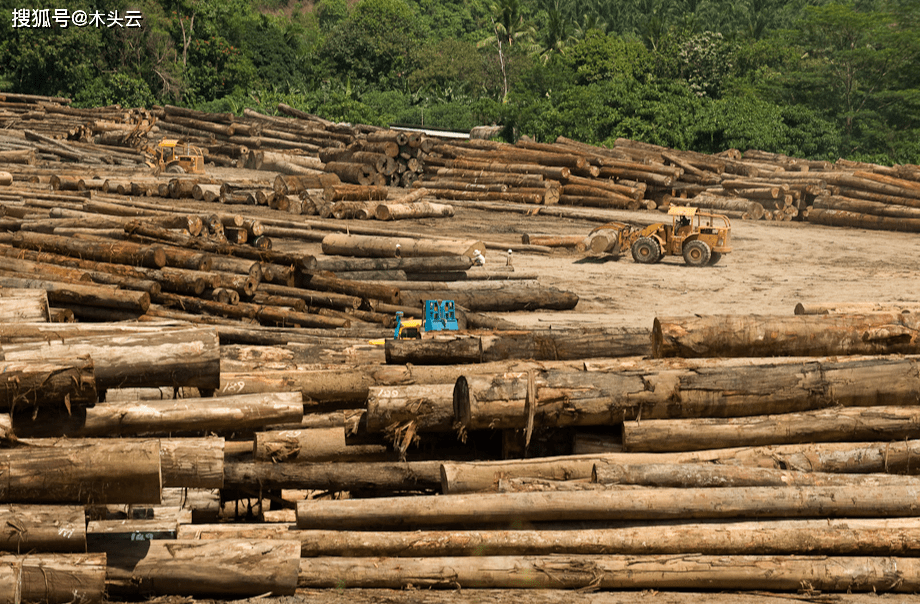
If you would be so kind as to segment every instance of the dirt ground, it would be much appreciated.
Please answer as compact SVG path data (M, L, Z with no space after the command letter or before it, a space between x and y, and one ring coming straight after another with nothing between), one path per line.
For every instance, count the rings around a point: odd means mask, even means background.
M574 311L556 312L509 313L502 316L520 325L566 327L582 325L651 326L655 316L681 316L697 314L793 314L796 303L917 302L920 298L920 238L916 234L832 227L796 222L739 221L732 220L733 251L717 265L700 268L687 267L680 257L669 257L655 265L636 264L628 254L618 259L560 251L551 255L513 254L512 261L516 270L538 274L540 283L576 292L581 299ZM462 231L490 240L514 241L510 234L586 234L599 223L495 213L463 211L452 219ZM610 212L619 220L641 223L668 218L659 212ZM486 255L500 265L506 263L502 253L493 251ZM502 233L496 233L496 224L501 224ZM444 227L434 229L441 235Z

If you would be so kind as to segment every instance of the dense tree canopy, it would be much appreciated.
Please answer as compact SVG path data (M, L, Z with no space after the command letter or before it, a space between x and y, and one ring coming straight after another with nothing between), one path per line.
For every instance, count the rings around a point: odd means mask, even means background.
M464 130L483 123L504 124L506 139L523 134L545 142L562 135L597 144L611 144L618 136L706 152L753 148L811 158L845 157L884 163L920 163L920 19L917 0L521 0L320 0L311 4L296 0L104 0L96 9L72 0L48 0L38 9L23 9L13 0L0 0L7 18L0 20L0 90L71 97L77 105L150 106L169 102L208 110L241 112L246 106L273 113L279 100L330 119L383 125L403 123ZM140 27L125 27L127 11L141 14ZM97 13L100 22L80 24L79 12Z

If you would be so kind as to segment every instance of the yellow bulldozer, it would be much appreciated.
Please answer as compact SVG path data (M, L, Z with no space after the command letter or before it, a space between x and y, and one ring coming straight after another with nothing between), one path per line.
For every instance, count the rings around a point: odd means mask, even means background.
M668 213L673 218L671 223L658 222L644 227L638 227L620 222L608 223L592 231L588 239L599 233L604 236L599 238L603 250L591 245L592 250L620 254L629 250L637 263L655 264L667 256L682 256L688 266L704 266L718 263L723 255L732 251L730 239L731 228L729 219L724 215L708 213L693 207L671 206Z
M197 147L175 139L162 139L155 150L154 165L156 173L195 174L204 174L204 157L202 151Z

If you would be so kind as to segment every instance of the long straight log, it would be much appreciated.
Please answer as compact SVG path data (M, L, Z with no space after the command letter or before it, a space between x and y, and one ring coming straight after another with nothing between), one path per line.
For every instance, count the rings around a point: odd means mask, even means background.
M67 256L112 263L153 268L160 268L166 265L166 252L162 247L148 246L127 242L96 240L91 241L45 234L20 232L13 234L2 234L0 242L9 244L15 247L39 251L48 251Z
M51 406L70 409L92 405L97 401L96 381L93 363L88 354L59 361L46 361L39 359L28 361L0 361L0 409L8 411ZM4 350L0 348L0 355Z
M347 445L343 426L338 427L295 430L281 430L256 433L253 451L253 457L256 462L293 463L340 462L371 462L392 460L395 456L387 451L387 447L382 445Z
M165 329L159 332L138 334L76 337L65 340L4 344L2 349L7 361L35 361L57 359L71 359L84 355L92 356L94 363L97 388L101 390L113 387L146 387L167 386L212 389L219 387L220 375L219 340L214 328L186 328L182 329Z
M542 309L561 310L570 310L577 305L579 298L575 293L548 287L521 287L507 286L497 290L469 290L465 291L447 290L411 290L407 288L400 290L400 300L403 305L422 307L427 299L454 300L456 304L474 312L507 312Z
M920 303L903 302L881 303L797 303L794 311L795 315L845 314L889 313L894 312L902 313L906 312L915 313L920 312Z
M160 493L162 486L159 442L151 440L130 443L118 441L107 443L74 443L63 447L41 446L26 446L0 452L0 464L7 479L0 490L0 499L5 503L44 503L121 504L160 503Z
M859 407L839 409L825 409L800 413L739 418L708 418L673 420L647 420L640 422L625 422L623 428L623 451L686 451L749 446L819 442L855 442L873 440L902 440L920 437L920 412L913 408L883 406L867 408Z
M638 356L651 354L650 332L642 328L615 328L593 329L572 329L528 331L502 331L479 335L440 336L436 339L412 340L389 340L384 344L388 363L438 364L477 363L514 359L553 360L572 360L590 358Z
M289 540L163 540L153 539L141 559L115 556L109 561L108 586L110 592L122 597L148 595L165 596L243 598L262 596L293 596L297 587L299 555L299 544Z
M323 253L330 255L385 258L441 256L464 256L473 258L475 250L485 251L486 247L482 241L468 240L450 240L412 239L404 237L378 237L362 235L330 234L324 238L322 243Z
M410 586L419 588L565 589L650 590L678 589L682 590L706 588L717 591L798 591L802 585L825 592L915 592L919 587L920 562L912 558L871 557L701 556L597 556L563 556L505 557L498 556L439 558L348 558L322 557L301 560L300 586L304 588L331 588L335 587L404 589Z
M460 530L384 531L292 530L293 526L239 525L210 525L180 526L179 538L219 539L236 538L254 538L295 539L300 542L302 557L368 557L521 556L571 554L598 555L702 554L707 555L865 555L913 557L920 535L915 522L909 519L808 519L691 523L644 523L640 526L584 529Z
M456 380L454 398L459 420L470 429L492 428L523 429L529 421L546 426L583 425L607 425L639 419L672 419L698 417L734 417L797 412L833 406L873 406L892 400L915 400L920 393L917 362L914 358L857 358L851 360L811 359L801 362L780 362L764 359L743 363L714 359L682 364L641 362L600 371L549 370L488 376L467 375Z
M125 310L142 314L150 307L150 296L147 292L118 290L107 286L85 285L57 281L10 277L0 276L0 287L40 289L46 291L49 301L57 306L66 306L70 305L91 306L117 310Z
M264 428L271 425L298 422L303 418L303 406L300 392L290 393L271 393L213 398L190 398L171 400L97 404L82 414L54 418L42 417L40 421L17 416L13 420L13 428L17 436L35 438L67 436L71 438L90 437L150 435L166 435L178 433L198 433L245 432Z
M868 229L913 232L920 232L920 218L898 218L886 216L879 216L848 211L817 208L808 209L807 218L808 222L830 226L845 226Z
M820 443L812 445L782 445L762 447L752 447L676 453L612 453L498 462L446 462L442 464L442 488L444 493L460 493L495 490L501 480L526 477L553 480L589 479L598 463L637 464L667 464L700 463L723 464L793 470L807 472L866 473L894 472L917 473L917 468L913 461L920 450L920 440L895 443Z
M414 219L432 217L449 217L454 215L454 211L453 207L449 205L418 201L420 202L407 203L402 199L399 203L381 204L376 207L375 213L375 217L379 220L385 221L389 220ZM423 189L419 189L416 191L424 191L427 195L427 190Z
M604 461L596 461L592 473L592 482L605 485L635 485L651 487L682 488L822 486L837 486L877 490L891 486L920 487L920 477L884 474L848 474L788 470L771 468L701 463L669 463L627 464Z
M440 488L439 463L430 461L418 462L387 462L339 463L331 462L284 464L264 463L227 463L224 468L224 488L248 489L257 491L261 489L309 489L333 491L405 491L436 490Z
M874 354L915 354L920 352L920 339L917 335L920 321L911 314L895 313L879 313L863 315L816 315L798 316L718 315L677 318L656 318L652 330L653 355L658 358L665 357L802 356Z

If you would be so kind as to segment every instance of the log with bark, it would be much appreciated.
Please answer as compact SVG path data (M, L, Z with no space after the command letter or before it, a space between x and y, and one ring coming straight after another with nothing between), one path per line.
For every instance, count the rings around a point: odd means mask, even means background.
M795 304L794 315L846 314L897 313L920 313L920 303L904 302L880 303L800 303Z
M107 388L128 386L145 387L167 386L212 389L219 387L220 379L219 339L214 328L164 328L160 330L118 335L77 336L65 339L52 339L40 342L3 343L2 350L8 362L40 361L70 359L85 355L92 356L95 370L96 388L103 390Z
M150 306L150 294L144 291L129 291L117 289L113 286L97 285L83 285L75 283L15 277L0 276L0 288L23 288L43 290L47 293L48 301L58 307L85 306L133 312L139 315L144 313Z
M21 232L13 234L0 234L0 242L5 243L17 248L39 251L46 251L68 256L117 264L125 264L133 266L144 266L150 268L162 268L167 263L166 252L162 247L143 245L127 241L87 240L36 233Z
M808 412L738 418L701 418L695 419L626 421L623 426L623 451L646 451L650 452L685 451L778 444L883 440L902 440L920 437L920 412L911 407L882 406L823 409Z
M849 211L826 209L814 207L808 210L806 217L810 223L832 226L842 226L865 229L913 232L920 232L920 218L902 218L887 216L880 216Z
M69 554L64 553L52 554L31 553L19 556L7 555L0 556L0 602L14 604L25 603L66 604L77 602L88 604L104 604L106 591L106 555L89 553ZM12 568L17 572L10 575Z
M441 467L443 493L461 493L483 491L494 491L502 480L523 477L529 477L556 480L568 480L591 477L595 465L601 463L634 464L662 464L705 463L760 467L810 472L855 473L876 473L887 472L916 473L918 470L914 461L920 450L920 440L894 443L823 443L808 445L784 445L673 453L613 453L568 456L495 462L444 462Z
M863 315L808 315L804 316L728 315L716 315L676 318L656 318L652 330L653 355L658 358L664 357L803 356L875 354L915 354L920 352L920 340L917 336L920 321L911 314L895 313L876 313Z
M694 523L688 522L655 522L634 526L622 522L619 526L590 528L552 528L508 530L432 530L398 531L297 530L290 524L270 525L260 524L179 526L179 538L211 540L237 538L294 539L300 542L302 557L369 557L522 556L565 554L598 555L700 554L709 555L896 555L912 557L920 539L920 532L912 519L809 519L779 520L767 519L758 521L739 521Z
M577 294L548 286L534 287L525 287L509 285L496 290L469 290L465 291L449 290L424 290L404 288L400 290L401 304L414 307L424 307L425 300L433 299L440 300L453 300L457 305L474 312L507 312L542 309L555 310L572 310L577 304L580 298Z
M304 500L297 504L297 526L301 529L351 529L469 524L489 525L534 522L653 520L722 519L745 518L916 517L920 511L916 498L916 487L890 486L879 492L854 490L848 486L832 487L730 487L714 489L682 488L638 488L624 490L562 491L535 493L484 493L341 500Z
M428 239L413 239L405 237L383 237L362 235L330 234L323 239L322 244L323 253L329 255L380 258L422 257L433 256L465 256L473 259L476 251L485 252L485 242L472 240Z
M0 508L0 520L2 524L0 531L0 551L17 553L24 552L77 552L86 551L86 518L83 506L49 505L7 505Z
M20 361L0 361L0 409L8 412L46 407L53 407L71 411L95 404L97 400L96 379L92 360L87 354L58 361L46 361L39 359ZM4 354L0 347L0 355Z
M232 598L243 598L261 596L293 596L297 587L300 544L289 540L181 540L153 539L139 561L136 557L111 555L108 564L107 588L111 597L168 596Z
M378 220L387 221L391 220L412 219L435 217L449 217L454 215L454 209L451 205L419 201L409 203L402 199L397 203L386 203L377 205L375 211L374 215ZM429 192L423 188L416 191L424 191L426 195Z
M82 412L68 415L46 413L36 417L17 415L13 417L13 431L18 437L37 438L65 436L71 438L118 436L188 434L205 433L246 433L272 425L299 422L304 414L300 392L290 393L271 393L214 398L186 398L174 400L153 400L98 404Z
M61 446L38 446L34 444L21 445L14 449L0 450L0 463L7 478L0 492L0 499L5 503L40 503L121 504L160 503L162 483L159 442L153 440L133 442L116 441L89 443L76 442Z
M253 453L253 457L256 462L290 463L343 462L363 462L389 461L394 458L383 445L347 445L343 426L296 430L278 430L256 433Z
M326 557L302 559L299 579L301 588L331 588L344 585L350 588L475 588L544 590L559 589L650 590L660 596L663 589L685 590L705 588L716 591L798 591L806 584L809 589L830 592L914 592L920 589L916 576L920 573L920 562L913 558L869 557L706 556L696 555L672 556L587 556L570 555L566 556L503 557L499 556L428 558L348 558Z
M571 360L591 358L637 356L650 355L650 331L642 328L611 328L595 329L572 329L521 331L499 331L491 333L452 336L440 334L437 338L418 340L388 340L385 345L388 363L438 364L477 363L514 359L553 360Z
M226 463L224 469L224 489L248 490L257 494L262 490L297 489L308 489L332 491L411 491L435 491L440 489L439 463L432 461L416 462L330 462L283 464L269 463Z

